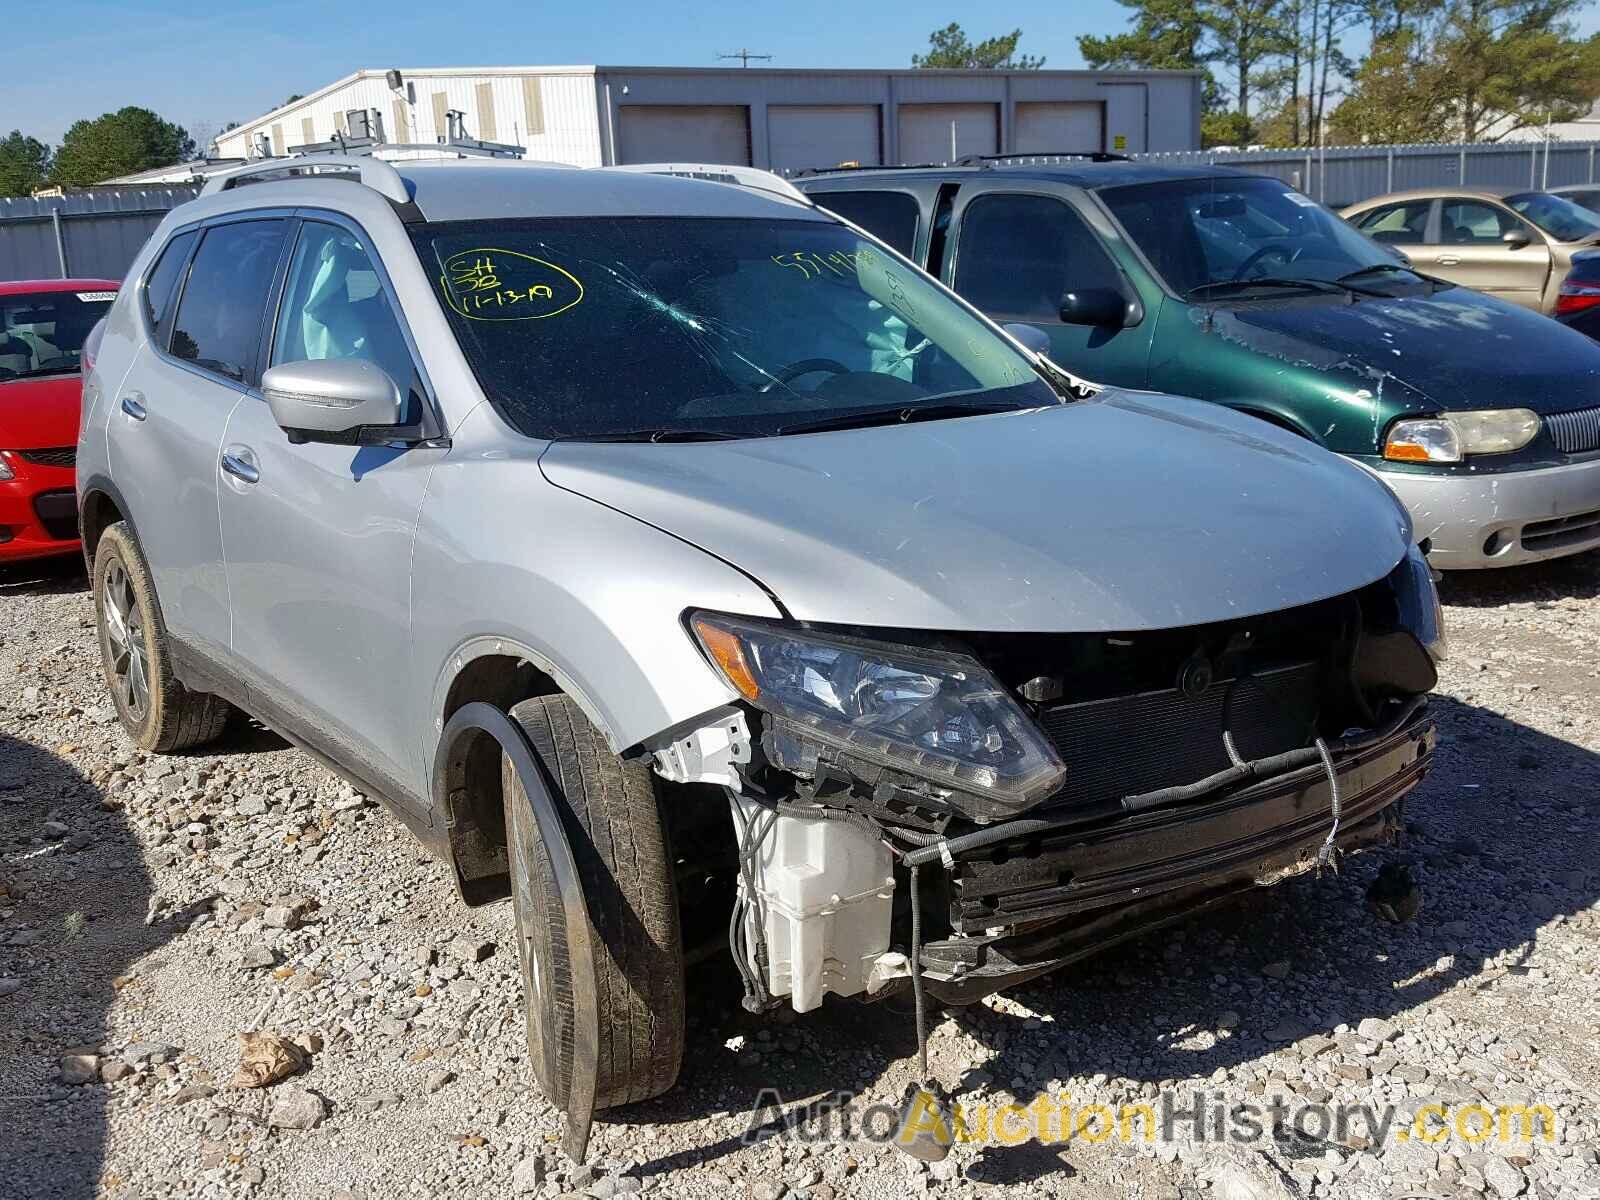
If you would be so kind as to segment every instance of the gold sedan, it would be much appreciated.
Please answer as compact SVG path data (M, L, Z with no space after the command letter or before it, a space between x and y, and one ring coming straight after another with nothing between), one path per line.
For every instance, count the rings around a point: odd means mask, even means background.
M1553 314L1574 253L1600 244L1600 215L1550 192L1506 189L1420 189L1379 196L1344 209L1340 215L1369 237L1404 253L1417 269L1540 312Z

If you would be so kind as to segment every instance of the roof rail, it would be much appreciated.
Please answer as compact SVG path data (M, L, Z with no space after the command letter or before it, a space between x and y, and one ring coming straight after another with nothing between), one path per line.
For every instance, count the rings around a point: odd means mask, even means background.
M865 172L938 169L951 164L930 162L914 164L872 164L850 163L824 167L806 167L795 171L788 178L808 178L837 173L844 174L855 172Z
M685 177L751 188L810 205L812 200L787 180L767 170L747 166L704 163L652 163L622 165L610 168L614 170Z
M216 194L246 184L269 181L275 176L286 177L327 175L333 177L356 175L360 182L396 204L404 205L411 202L411 196L401 176L387 161L366 155L344 154L316 154L302 156L266 159L209 177L201 192L201 196Z
M981 155L971 155L958 159L954 165L985 166L1010 164L1015 165L1033 165L1059 159L1079 159L1099 163L1132 161L1128 156L1104 151L1047 151L1039 152Z

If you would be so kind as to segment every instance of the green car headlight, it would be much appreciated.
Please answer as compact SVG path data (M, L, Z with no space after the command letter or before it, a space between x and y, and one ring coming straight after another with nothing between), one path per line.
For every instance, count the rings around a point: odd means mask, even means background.
M749 703L793 724L816 741L868 761L962 791L980 794L1011 813L1024 810L1059 789L1066 767L1034 721L988 671L971 656L796 630L718 614L694 613L689 624L707 656L727 682Z
M1540 418L1531 409L1480 410L1442 414L1438 417L1400 420L1391 425L1383 450L1385 459L1404 462L1460 462L1466 455L1506 453L1520 449L1531 442L1540 429Z

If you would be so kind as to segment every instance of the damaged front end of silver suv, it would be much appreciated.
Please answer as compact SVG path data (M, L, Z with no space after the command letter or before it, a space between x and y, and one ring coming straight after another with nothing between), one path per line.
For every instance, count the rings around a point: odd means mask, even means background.
M799 1012L817 1008L827 993L875 999L913 989L925 1057L924 992L948 1004L966 1004L1242 892L1308 870L1337 867L1341 855L1400 839L1402 799L1428 772L1435 736L1425 705L1445 649L1432 576L1415 548L1384 580L1327 600L1245 619L1138 633L935 635L903 630L822 628L692 611L685 621L708 659L742 701L656 754L657 770L671 779L725 786L738 840L738 891L729 934L752 1012L785 1001Z

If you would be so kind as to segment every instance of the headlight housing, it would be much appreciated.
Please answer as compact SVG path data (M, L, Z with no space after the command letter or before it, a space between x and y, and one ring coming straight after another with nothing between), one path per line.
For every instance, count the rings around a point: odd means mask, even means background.
M1519 408L1448 413L1435 417L1399 420L1391 426L1383 448L1383 456L1391 461L1460 463L1466 455L1506 453L1520 449L1530 443L1540 430L1540 418L1531 409Z
M1442 609L1432 571L1421 550L1413 544L1409 549L1406 556L1390 575L1399 610L1400 626L1414 635L1435 663L1443 663L1447 658L1448 646L1444 631Z
M7 456L4 452L0 452L0 481L6 481L14 479L14 473L7 460Z
M1008 814L1024 810L1057 790L1065 776L1065 764L1031 718L982 665L969 656L790 629L718 614L694 613L688 623L707 656L727 682L749 703L797 726L816 741L863 759L961 791L980 794Z

